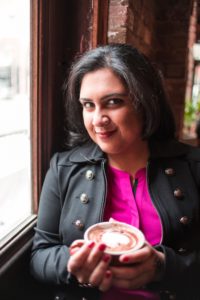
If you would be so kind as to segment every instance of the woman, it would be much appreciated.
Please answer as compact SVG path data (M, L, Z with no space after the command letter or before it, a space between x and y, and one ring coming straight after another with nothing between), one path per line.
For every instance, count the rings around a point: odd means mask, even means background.
M67 93L66 102L68 137L68 145L73 149L54 155L42 189L37 226L32 250L31 269L34 276L43 281L57 285L60 299L127 299L200 299L200 251L199 200L200 172L200 153L198 149L175 141L175 128L174 121L159 74L145 56L131 46L122 44L115 44L96 48L86 53L76 61L72 68L66 85ZM133 254L119 256L120 266L110 266L111 257L104 253L105 244L83 243L83 234L89 226L100 221L107 221L111 218L131 224L143 231L146 241L144 247Z

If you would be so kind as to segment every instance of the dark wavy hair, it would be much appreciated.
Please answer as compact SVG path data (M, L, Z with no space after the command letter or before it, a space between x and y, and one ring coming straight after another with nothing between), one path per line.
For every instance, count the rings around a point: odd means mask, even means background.
M67 142L67 146L75 146L91 140L84 126L82 114L82 107L79 101L81 83L85 74L103 68L108 68L122 80L126 87L132 100L133 105L138 112L142 114L143 124L142 138L148 140L152 139L161 140L172 139L175 135L175 123L173 115L169 105L167 99L161 76L158 71L146 56L131 46L126 44L111 44L104 46L100 46L85 53L74 62L71 67L68 79L64 85L65 94L66 114Z

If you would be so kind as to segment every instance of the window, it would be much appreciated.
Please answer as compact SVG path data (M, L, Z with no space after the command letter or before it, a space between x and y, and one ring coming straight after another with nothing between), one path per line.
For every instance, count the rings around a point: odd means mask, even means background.
M23 221L31 214L31 196L30 163L30 0L1 0L0 3L0 192L0 241L12 230Z
M58 1L32 0L0 0L0 142L0 254L1 258L0 267L0 274L8 270L7 266L30 247L35 226L40 194L44 178L49 165L50 159L54 152L63 150L64 144L64 122L63 95L62 86L73 57L77 54L97 44L106 42L107 22L101 28L102 20L106 21L108 8L108 0L103 3L99 0L70 1L62 0ZM77 26L81 19L81 26Z

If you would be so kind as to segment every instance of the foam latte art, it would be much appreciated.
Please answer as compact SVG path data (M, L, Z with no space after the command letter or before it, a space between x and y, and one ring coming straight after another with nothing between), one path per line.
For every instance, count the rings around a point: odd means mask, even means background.
M122 224L115 222L117 223L113 223L109 225L111 226L105 226L96 225L93 229L89 231L88 236L89 240L93 240L97 242L105 243L107 247L107 251L112 251L110 252L115 253L123 251L128 251L134 248L138 242L138 238L136 234L127 227Z
M101 241L106 244L108 248L115 249L116 251L120 250L124 250L129 249L134 247L136 243L136 240L127 232L121 232L109 231L111 232L106 232L102 234Z

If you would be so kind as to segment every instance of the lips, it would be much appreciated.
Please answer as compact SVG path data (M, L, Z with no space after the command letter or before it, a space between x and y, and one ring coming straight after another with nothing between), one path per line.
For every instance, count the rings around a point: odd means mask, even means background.
M106 138L111 136L112 134L116 132L116 130L107 131L95 130L96 135L98 135L98 137L102 138Z

